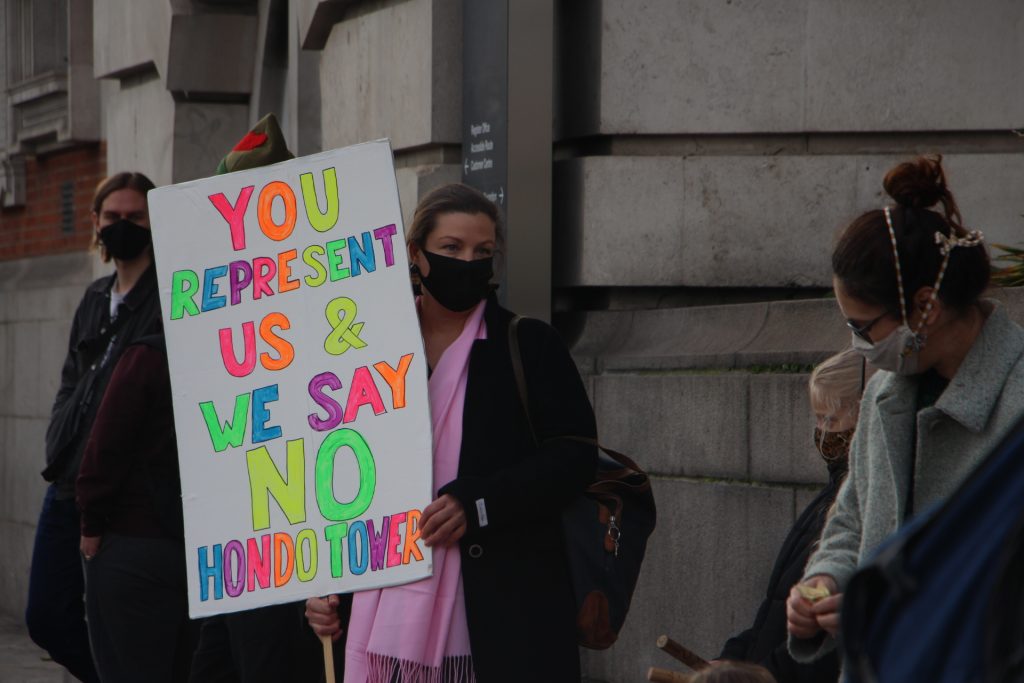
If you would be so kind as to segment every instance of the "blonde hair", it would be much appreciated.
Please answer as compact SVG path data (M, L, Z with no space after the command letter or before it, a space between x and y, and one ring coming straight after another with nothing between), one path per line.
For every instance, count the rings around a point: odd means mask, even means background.
M732 661L722 661L721 663L711 666L691 675L687 683L776 683L776 680L768 670L761 666L746 662Z
M863 389L865 367L863 357L852 349L847 349L826 359L812 370L809 382L809 392L812 405L826 406L829 415L836 415L844 408L857 408Z

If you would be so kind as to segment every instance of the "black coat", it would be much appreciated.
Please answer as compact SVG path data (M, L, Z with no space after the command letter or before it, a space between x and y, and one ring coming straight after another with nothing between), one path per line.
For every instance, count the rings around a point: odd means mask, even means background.
M67 354L61 372L61 384L55 399L46 435L46 467L42 473L44 478L58 484L58 498L74 498L76 477L91 427L111 374L123 349L144 335L157 332L162 328L154 265L150 265L121 303L116 321L112 324L110 316L110 292L115 280L115 273L97 280L87 288L74 316Z
M791 529L778 553L768 585L766 595L751 627L728 640L719 658L757 663L770 670L779 683L835 683L839 676L839 659L835 651L810 664L801 664L794 661L787 650L786 601L792 587L800 581L810 553L820 537L827 513L835 498L842 480L844 472L834 472L829 482L804 510Z
M463 583L474 668L481 683L500 681L579 681L580 674L575 622L575 604L565 554L560 516L563 505L581 493L596 473L597 449L556 436L596 436L594 414L576 367L556 332L548 324L532 319L523 320L518 330L530 402L530 419L541 445L535 446L514 378L507 336L512 313L499 307L492 297L484 310L488 339L475 341L471 350L463 420L463 439L457 478L440 489L439 494L450 493L464 505L469 529L461 541Z

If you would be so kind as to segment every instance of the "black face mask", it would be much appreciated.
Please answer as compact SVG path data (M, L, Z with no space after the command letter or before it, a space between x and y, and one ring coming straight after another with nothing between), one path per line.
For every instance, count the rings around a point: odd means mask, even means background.
M122 219L109 225L102 227L99 232L99 238L105 247L108 254L116 259L124 261L130 261L138 257L151 242L151 231L126 219Z
M837 472L845 471L848 465L849 450L855 428L851 428L842 432L826 431L815 427L814 438L817 449L827 464L830 474Z
M429 275L421 275L422 286L426 288L434 299L445 308L454 312L462 312L471 308L485 298L492 288L490 281L493 275L493 258L464 261L423 250L424 254L430 267Z

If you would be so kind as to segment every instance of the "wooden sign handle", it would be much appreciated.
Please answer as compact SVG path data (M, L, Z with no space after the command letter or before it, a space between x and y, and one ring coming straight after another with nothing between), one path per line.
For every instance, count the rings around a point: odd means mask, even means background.
M697 672L710 666L709 662L705 660L675 641L670 638L667 635L663 635L656 640L657 647Z
M335 678L333 651L333 642L330 635L321 635L321 639L323 646L324 665L325 677L325 683L336 683Z
M648 669L647 680L653 683L689 683L691 679L690 675L669 670L652 667Z

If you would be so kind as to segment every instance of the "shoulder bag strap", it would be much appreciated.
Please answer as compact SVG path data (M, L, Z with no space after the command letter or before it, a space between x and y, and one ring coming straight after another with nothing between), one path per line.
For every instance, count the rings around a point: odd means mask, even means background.
M527 418L532 438L535 444L539 444L530 413L529 407L527 386L518 335L518 326L524 317L517 315L510 322L508 329L508 339L511 361L520 400ZM629 457L621 453L605 447L595 438L568 435L561 438L595 446L615 462L622 466L621 470L603 473L604 478L611 480L621 480L643 470ZM648 482L645 486L650 487Z
M519 396L527 421L534 444L540 445L532 422L529 406L527 386L518 335L518 326L523 317L516 314L510 322L508 328L508 341L511 362Z

